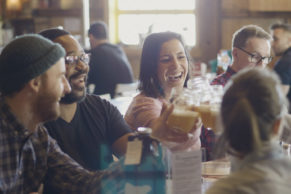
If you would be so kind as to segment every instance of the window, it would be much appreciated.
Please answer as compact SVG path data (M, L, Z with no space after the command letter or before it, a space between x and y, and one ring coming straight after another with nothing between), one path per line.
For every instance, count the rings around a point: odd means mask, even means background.
M196 35L195 0L111 0L110 7L109 23L112 35L109 37L116 42L121 42L130 45L137 45L143 42L144 38L149 34L153 32L172 31L182 34L185 41L188 46L194 46L196 42Z

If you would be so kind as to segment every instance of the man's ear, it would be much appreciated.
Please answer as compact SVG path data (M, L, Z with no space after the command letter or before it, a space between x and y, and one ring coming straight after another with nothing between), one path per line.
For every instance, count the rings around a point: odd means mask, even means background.
M237 59L238 51L237 53L238 49L234 47L233 46L232 53L232 57L235 59Z
M36 76L38 77L34 78L28 82L28 86L35 92L38 92L40 90L41 84L41 76Z
M95 40L97 39L91 34L88 35L90 41Z

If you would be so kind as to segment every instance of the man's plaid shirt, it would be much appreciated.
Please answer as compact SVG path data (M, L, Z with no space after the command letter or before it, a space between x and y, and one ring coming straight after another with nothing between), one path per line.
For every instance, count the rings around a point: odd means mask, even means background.
M226 72L223 73L219 75L215 78L212 80L210 84L213 85L222 85L224 87L227 82L231 77L233 75L236 73L234 70L229 67L228 67L226 71Z
M215 145L216 139L215 132L214 134L213 130L209 130L203 126L202 126L201 130L200 139L201 143L201 147L204 147L206 150L206 161L212 160L213 158L213 150Z
M48 134L45 128L40 124L36 132L31 132L20 124L15 117L10 111L8 105L0 98L0 193L15 193L19 194L33 192L37 191L41 183L45 182L53 187L59 193L101 193L101 188L106 188L108 193L116 193L116 188L118 185L112 185L110 180L119 179L121 174L119 165L112 166L111 170L99 172L90 172L82 168L67 155L62 152L57 144Z

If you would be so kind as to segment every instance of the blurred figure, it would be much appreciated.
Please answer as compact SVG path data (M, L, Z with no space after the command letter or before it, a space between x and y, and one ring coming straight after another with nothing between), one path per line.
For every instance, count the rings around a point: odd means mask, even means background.
M142 51L139 81L139 87L140 93L134 98L127 111L125 117L125 119L132 129L136 130L139 126L148 127L152 127L154 121L160 116L163 103L170 104L171 93L174 88L179 91L183 88L188 73L189 63L189 56L185 48L181 35L173 32L162 32L160 33L155 33L151 34L145 39ZM194 135L190 138L188 138L187 134L175 132L171 127L168 127L168 133L166 134L171 139L181 139L181 142L177 146L172 148L172 150L199 149L202 141L202 146L207 148L208 152L208 157L214 140L214 136L213 132L204 128L200 129L201 125L197 123L195 124L191 132Z
M281 56L281 57L275 64L274 69L277 73L281 79L282 83L282 88L283 92L287 95L289 102L291 102L291 92L290 88L291 82L291 24L276 23L270 26L272 36L273 36L272 48L276 56ZM290 113L290 108L289 111Z
M211 68L211 72L216 73L216 75L219 75L225 72L228 66L231 64L232 58L231 50L227 50L221 49L218 53L216 58L209 61L208 63L210 64Z
M264 67L272 60L271 56L271 42L272 38L265 30L258 26L254 25L248 25L242 27L233 34L232 45L232 64L228 66L226 72L222 74L217 76L213 81L212 79L211 85L220 85L224 86L230 78L234 74L247 67L253 67L257 66Z
M226 86L226 90L223 99L220 113L224 130L221 136L221 142L223 146L218 148L225 148L232 158L232 172L228 177L221 179L214 183L210 189L205 193L210 194L263 194L267 193L272 194L290 194L291 168L290 160L283 154L282 149L279 145L279 136L281 132L280 122L286 113L286 106L288 103L280 87L280 82L278 76L273 72L267 69L255 68L252 69L248 68L240 72L231 79Z
M116 84L121 83L133 83L134 81L131 64L129 62L126 55L122 49L122 48L116 45L109 43L108 38L107 25L103 22L96 22L91 25L88 31L88 35L90 40L91 50L90 49L91 57L89 65L90 67L90 71L88 77L88 82L89 90L94 90L90 88L95 88L93 93L98 95L103 94L110 93L112 99L114 97L115 93Z

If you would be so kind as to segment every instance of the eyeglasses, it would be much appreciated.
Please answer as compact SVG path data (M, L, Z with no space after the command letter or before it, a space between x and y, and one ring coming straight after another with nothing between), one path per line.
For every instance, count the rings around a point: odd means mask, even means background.
M236 47L241 50L247 54L251 57L250 59L252 60L250 60L252 63L256 63L257 64L261 62L261 60L263 64L267 64L271 62L272 61L272 57L261 57L263 56L253 54L239 47Z
M88 54L83 54L79 56L72 55L66 56L65 57L65 63L69 65L74 65L78 64L79 60L87 64L88 64L90 59L90 55Z

